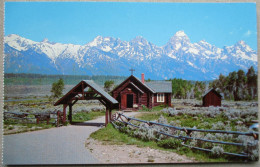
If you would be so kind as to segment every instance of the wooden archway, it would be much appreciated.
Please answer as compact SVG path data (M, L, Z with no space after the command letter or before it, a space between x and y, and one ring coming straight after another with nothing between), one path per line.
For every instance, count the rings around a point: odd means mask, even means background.
M67 122L66 121L66 109L69 105L69 112L68 119L71 123L72 121L72 108L75 103L79 100L99 100L106 108L106 114L105 125L107 125L111 120L112 109L117 109L118 107L118 101L113 98L92 80L83 80L74 87L66 94L55 103L54 106L61 105L63 105L63 123ZM90 87L91 91L87 91L90 89L85 89Z

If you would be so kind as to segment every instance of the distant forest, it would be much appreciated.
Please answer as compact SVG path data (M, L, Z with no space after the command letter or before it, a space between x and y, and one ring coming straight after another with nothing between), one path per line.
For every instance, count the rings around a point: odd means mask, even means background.
M210 83L210 87L214 88L219 92L223 93L225 98L225 99L236 100L234 101L243 100L250 100L257 99L257 73L253 67L254 66L251 66L246 73L242 70L234 71L235 72L230 72L228 76L225 76L221 74L220 73L219 78Z
M218 79L209 82L199 81L189 81L181 79L174 78L169 80L172 81L172 93L174 98L185 99L201 99L205 92L210 89L213 88L218 92L222 94L226 100L236 100L234 101L243 100L250 100L257 99L257 73L253 67L250 67L246 73L242 70L231 72L226 76L220 74Z
M65 85L75 85L79 83L80 81L85 80L92 80L98 84L100 85L104 85L105 81L109 80L113 80L115 84L119 84L120 83L127 78L123 76L119 76L99 75L90 76L86 75L55 75L35 74L15 73L5 73L4 76L4 84L7 85L51 85L55 82L61 78L64 80Z

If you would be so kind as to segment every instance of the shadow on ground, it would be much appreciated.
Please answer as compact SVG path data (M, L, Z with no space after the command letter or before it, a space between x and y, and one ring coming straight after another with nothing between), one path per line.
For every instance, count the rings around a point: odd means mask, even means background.
M97 127L101 126L104 126L105 124L106 123L102 123L88 122L72 122L71 125L82 126L99 126Z

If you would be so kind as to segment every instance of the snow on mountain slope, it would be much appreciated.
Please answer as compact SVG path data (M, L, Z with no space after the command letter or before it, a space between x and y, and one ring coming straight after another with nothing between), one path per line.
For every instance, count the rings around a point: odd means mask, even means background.
M195 79L206 80L216 78L220 73L225 74L231 71L237 70L241 68L245 70L251 66L257 67L257 56L256 51L252 50L244 41L240 41L232 46L227 46L220 48L210 44L204 40L195 43L191 43L189 38L183 31L179 31L170 39L165 46L159 47L151 43L144 38L139 36L128 42L122 41L118 38L97 36L94 40L84 45L53 43L45 39L41 42L37 42L12 34L5 37L5 52L6 60L11 60L5 62L5 70L9 72L30 72L45 73L47 68L52 69L53 73L70 74L93 74L116 75L129 75L129 68L134 67L137 73L145 72L147 77L158 79L162 79L176 77L180 77L186 79ZM49 69L47 73L52 73ZM36 62L37 61L42 61L42 63Z

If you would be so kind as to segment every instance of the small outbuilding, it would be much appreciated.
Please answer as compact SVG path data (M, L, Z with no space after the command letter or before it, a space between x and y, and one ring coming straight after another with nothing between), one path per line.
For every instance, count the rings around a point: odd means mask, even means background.
M204 107L213 106L221 106L222 95L219 93L214 89L210 89L210 90L206 92L203 96L203 105Z

